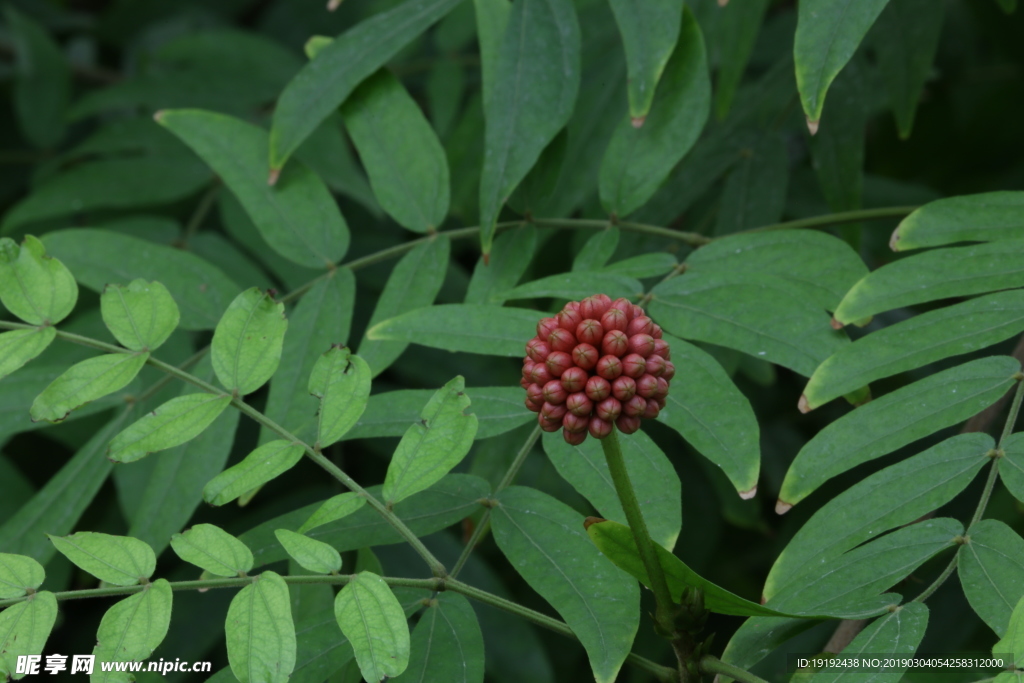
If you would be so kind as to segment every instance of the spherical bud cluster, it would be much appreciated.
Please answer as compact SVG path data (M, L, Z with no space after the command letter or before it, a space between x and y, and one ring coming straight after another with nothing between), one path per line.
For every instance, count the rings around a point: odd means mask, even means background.
M541 319L537 326L537 335L526 344L521 384L526 391L526 407L538 414L538 422L544 431L562 430L565 441L574 445L582 444L588 433L599 440L608 436L614 427L627 434L637 431L643 418L655 418L664 407L669 385L675 371L667 342L662 338L662 330L637 306L624 299L612 300L607 295L597 294L576 302L570 302L555 316Z

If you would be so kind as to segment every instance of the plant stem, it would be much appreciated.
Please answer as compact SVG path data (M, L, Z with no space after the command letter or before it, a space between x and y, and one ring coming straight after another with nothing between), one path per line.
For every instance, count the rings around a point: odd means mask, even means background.
M461 570L477 545L489 528L491 508L486 508L457 561L449 574L453 580ZM536 426L526 440L523 445L494 491L495 495L513 482L519 470L539 437L541 432L540 427Z
M180 246L185 247L196 233L218 197L221 190L221 184L218 182L211 187L205 193L191 216L180 241Z
M644 564L656 602L656 620L660 628L666 633L673 633L675 629L672 617L672 608L674 604L663 569L658 559L655 547L640 509L639 503L629 477L618 436L618 430L614 427L610 434L601 441L605 456L618 497L635 540L639 554Z
M704 657L700 660L699 667L702 672L712 674L719 674L728 676L742 683L768 683L764 679L737 667L723 662L717 658L709 655Z
M933 595L944 583L952 574L957 567L959 552L956 552L951 561L935 581L920 594L911 601L914 602L923 602Z
M772 224L746 230L741 232L748 233L788 229L819 228L848 223L870 220L889 218L901 218L916 210L919 206L896 206L834 213ZM719 237L713 240L723 239Z
M446 590L462 594L469 598L519 616L541 626L572 639L579 640L565 623L536 611L451 578L437 578L419 579L400 577L380 577L388 586L420 588L429 591ZM169 582L171 589L177 591L243 587L252 583L254 577L232 577L189 581ZM129 586L114 586L91 589L55 592L54 596L58 601L88 598L128 595L145 590L143 585ZM344 585L351 581L354 575L317 575L281 576L286 584L315 584ZM626 660L666 681L675 672L643 657L631 653ZM7 607L26 600L31 596L0 600L0 608Z

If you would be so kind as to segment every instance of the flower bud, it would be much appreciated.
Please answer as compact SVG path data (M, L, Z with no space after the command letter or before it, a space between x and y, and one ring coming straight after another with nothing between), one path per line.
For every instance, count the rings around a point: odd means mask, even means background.
M542 386L553 378L551 373L547 367L547 363L535 363L528 378L532 383Z
M606 296L602 299L602 295L594 295L583 300L580 304L580 312L584 319L589 318L599 320L603 314L607 311L610 306L610 299Z
M642 315L632 319L627 327L626 333L631 337L637 334L645 334L650 335L653 330L653 322L649 317Z
M532 384L527 389L527 398L533 401L543 403L545 399L542 385Z
M559 323L560 327L570 331L575 330L578 325L583 319L578 310L568 309L570 310L564 310L557 315L557 319Z
M655 346L655 339L650 335L640 333L628 338L628 348L629 352L634 353L646 358L654 352Z
M640 396L646 399L656 395L658 388L658 379L649 374L643 374L636 382L636 393Z
M661 377L664 373L667 367L667 361L662 356L651 354L646 360L646 372L656 377Z
M600 418L595 416L590 418L588 425L588 430L591 436L598 439L602 439L606 437L611 433L612 427L612 422Z
M633 312L633 305L627 298L621 298L614 300L611 304L611 308L616 308L623 312L627 318L627 320L631 320L634 317Z
M648 400L645 411L641 416L644 419L654 419L658 417L661 409L659 403L655 400Z
M548 343L536 337L529 341L526 346L526 353L529 359L535 362L543 362L552 350Z
M661 339L663 336L663 332L662 328L658 325L654 323L651 335L654 339Z
M612 355L620 358L626 354L628 343L628 339L623 331L617 330L611 330L606 333L602 341L601 350L603 355Z
M595 347L587 343L582 343L574 347L571 355L576 365L585 370L589 370L595 367L599 358L599 352Z
M579 312L580 302L574 301L568 301L563 308L564 311L572 311Z
M609 422L614 421L621 413L622 409L622 405L617 399L610 397L597 404L594 410L594 414L598 417Z
M674 364L670 361L666 361L665 370L662 376L665 380L670 382L673 378L675 373L675 369Z
M567 412L566 405L555 405L545 402L542 406L540 413L549 421L560 421Z
M538 424L543 431L548 432L552 432L556 431L562 427L561 420L553 420L546 418L542 411L538 416Z
M612 307L607 310L601 317L600 322L605 331L618 330L624 332L629 324L625 313L619 309Z
M588 373L580 367L571 367L562 375L561 380L562 386L569 394L576 393L583 390L586 384L588 377Z
M647 403L646 399L638 395L634 395L627 401L623 402L622 414L628 417L640 417L646 409Z
M524 377L520 379L520 384L522 388L527 389L532 384L528 378Z
M562 351L553 351L548 357L544 364L550 373L551 378L560 378L565 371L573 366L572 358L569 354Z
M527 378L529 377L533 369L535 362L527 357L524 361L522 369L522 377Z
M630 417L623 415L616 420L616 425L621 432L625 434L632 434L639 430L641 422L640 417Z
M524 402L526 408L531 411L539 413L542 408L542 403L540 402L534 401L527 397Z
M542 388L541 394L543 401L553 405L560 405L565 402L568 394L563 387L560 381L553 379L545 384Z
M641 377L645 373L646 367L646 362L644 358L638 354L630 353L625 356L622 360L623 368L623 374L634 379Z
M589 420L587 417L581 417L567 411L562 420L562 424L564 428L571 432L577 433L586 431Z
M657 378L657 388L653 395L653 397L663 402L667 396L669 389L669 383L663 378Z
M575 446L582 444L586 440L587 434L585 430L580 432L572 432L566 428L563 428L563 439L569 444Z
M599 376L592 376L587 381L585 387L585 392L590 399L595 402L601 402L610 395L611 389L611 385L609 381Z
M565 403L567 410L571 413L580 417L589 417L593 409L593 402L587 397L585 393L581 391L569 395Z
M599 376L609 381L614 380L620 376L623 370L621 360L617 357L613 355L607 355L600 358L596 366L596 371Z
M576 328L576 336L579 342L594 345L600 344L605 332L599 321L592 319L584 319Z
M625 376L621 376L612 383L612 395L617 399L623 402L630 400L636 394L636 384L633 379Z
M551 332L558 327L558 322L556 317L547 317L540 320L537 325L537 337L542 340L547 340Z
M667 361L671 359L669 344L661 338L654 340L654 349L653 353L662 357Z
M552 331L548 338L548 342L552 351L570 352L576 344L575 335L566 329L559 327Z

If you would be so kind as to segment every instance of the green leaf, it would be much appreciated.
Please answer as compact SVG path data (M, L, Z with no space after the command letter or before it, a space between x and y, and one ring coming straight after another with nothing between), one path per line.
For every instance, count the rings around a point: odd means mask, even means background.
M620 31L624 45L627 63L629 108L630 116L642 125L651 108L656 88L679 38L683 4L669 0L661 0L635 5L625 0L611 0L610 4Z
M783 512L802 500L827 480L860 464L885 455L941 429L970 418L998 400L1014 384L1021 364L1011 357L995 356L976 360L939 372L893 392L860 407L824 428L803 447L789 467L779 495L778 511Z
M589 540L584 530L582 516L561 502L537 490L513 485L497 494L499 503L492 511L493 532L498 546L528 584L550 603L571 628L585 648L598 683L612 683L629 652L639 624L639 592L637 586L611 567L608 561Z
M149 353L110 353L88 359L75 364L50 384L33 402L29 413L34 421L61 422L74 410L88 403L113 393L127 386L138 374L149 358Z
M871 35L871 42L877 54L879 70L885 83L901 139L909 139L917 107L931 73L945 16L945 5L927 0L891 0L879 16Z
M320 50L315 58L293 77L278 100L274 113L270 141L270 167L279 170L307 136L350 95L357 85L387 63L403 48L459 4L459 0L408 0L359 23Z
M439 235L413 249L400 260L391 273L368 325L368 331L380 322L396 317L403 313L430 306L439 292L447 271L451 243L446 236ZM373 340L367 332L358 348L358 353L370 366L375 377L390 366L405 350L407 343L390 342Z
M760 435L758 423L748 400L734 384L720 364L709 354L693 345L669 335L665 337L671 348L675 364L686 371L685 387L668 394L665 407L657 418L676 431L699 452L720 468L743 498L751 498L756 492L760 466Z
M284 314L284 304L275 302L270 294L254 287L244 291L232 302L217 325L211 345L213 367L221 383L236 395L244 396L258 389L272 377L280 361L285 333L289 324Z
M296 635L291 610L288 586L279 575L271 571L264 571L234 597L228 609L225 627L228 659L232 671L240 683L286 683L296 663Z
M52 256L47 256L44 244L32 235L26 235L21 247L9 238L0 238L0 301L11 313L32 325L56 324L65 318L74 308L78 295L78 289L73 276L63 263Z
M891 529L914 522L926 514L942 507L966 488L983 466L991 460L990 454L996 443L988 434L969 433L952 437L920 453L872 474L826 503L799 529L778 557L765 582L762 596L769 601L782 591L795 589L804 585L801 576L807 567L827 564L848 550Z
M336 574L342 566L342 560L337 550L325 543L309 538L303 534L285 529L275 530L275 535L290 557L306 570L316 573L329 574Z
M960 521L947 518L935 518L908 526L865 544L825 563L816 562L805 565L805 571L786 589L774 595L765 605L778 610L827 614L846 608L872 602L872 598L903 580L925 562L944 550L956 547L964 530Z
M536 228L530 223L521 227L503 232L496 238L489 262L485 263L483 256L478 259L467 289L465 304L503 304L506 300L505 296L508 290L514 288L528 268L536 250L538 240ZM502 3L507 0L497 0Z
M471 402L465 391L465 382L463 376L457 376L434 394L423 409L418 422L409 426L391 459L382 492L385 502L390 506L437 483L466 456L477 432L477 419L475 415L465 413Z
M515 357L523 355L525 343L533 336L540 314L534 310L475 304L445 304L416 309L373 325L367 331L367 340L393 340L452 351L462 351L470 353Z
M344 586L335 599L335 616L340 627L355 651L355 657L364 678L369 681L378 681L398 676L408 667L410 652L410 636L404 610L386 583L378 576L369 572L363 572L353 576L349 583Z
M203 485L223 469L231 451L240 415L238 411L224 411L212 424L197 437L179 446L164 452L157 458L141 495L141 503L133 516L128 535L144 540L152 546L158 554L166 548L172 534L185 527L202 500Z
M843 650L836 663L826 670L818 672L810 679L811 683L851 683L865 680L865 673L856 673L851 664L842 664L843 660L863 661L862 657L876 653L889 653L892 658L912 658L927 630L929 611L923 602L910 602L877 619L865 628ZM906 667L894 666L871 676L872 683L896 683L903 679Z
M1024 286L1024 240L1005 240L991 243L935 250L911 256L886 265L868 274L851 288L835 311L835 320L844 325L866 319L877 313L925 302L971 295Z
M125 409L116 417L95 432L25 505L0 525L0 547L7 551L29 556L44 564L57 552L46 537L45 533L63 534L71 531L85 510L90 504L109 475L112 465L103 455L110 439L132 413L132 409Z
M807 0L799 5L799 17L794 46L797 84L804 112L810 122L816 123L820 120L826 94L832 82L851 58L870 27L884 8L888 0Z
M19 126L28 141L38 148L51 148L62 140L66 126L66 111L71 97L71 70L66 57L45 28L29 17L9 5L5 10L7 25L13 44L16 59L14 87L12 99Z
M438 594L418 621L411 638L411 655L409 665L405 672L395 680L399 682L443 681L447 683L484 683L484 640L473 607L466 598L456 593L446 592Z
M639 494L640 507L654 541L670 550L674 547L681 528L681 483L673 465L653 440L642 431L630 435L620 434L622 451L630 478ZM611 477L600 440L588 439L576 447L566 443L560 432L545 434L543 440L544 451L560 475L593 505L602 516L622 522L626 521Z
M613 263L602 268L602 272L618 275L623 275L634 278L640 278L659 277L667 274L678 265L676 258L671 254L662 252L643 254Z
M642 206L654 195L676 165L696 142L708 117L711 92L704 38L691 11L683 12L678 42L666 67L650 113L641 127L636 128L627 115L618 125L601 162L599 185L601 204L611 215L626 216Z
M779 647L796 636L820 624L816 621L802 618L778 617L750 617L743 622L728 642L721 656L722 661L745 670L750 670L758 663ZM734 683L734 679L722 675L720 683Z
M231 401L231 396L194 393L169 400L122 431L110 441L108 456L113 462L131 462L139 459L150 453L178 446L197 436L216 419Z
M0 612L0 674L18 681L26 675L16 673L18 656L31 655L42 655L47 640L55 622L57 614L57 601L50 591L40 591L24 601L16 604Z
M804 390L801 406L804 410L813 409L833 399L856 390L870 382L918 368L948 357L977 351L1024 332L1024 292L1016 290L987 295L924 313L864 336L827 359L816 369Z
M728 176L721 194L714 235L727 235L774 223L779 220L785 207L789 177L789 158L785 140L781 134L766 132L760 136L754 144L740 149L740 159ZM771 233L755 233L751 235L766 235ZM792 231L811 234L811 231ZM812 234L825 236L824 232Z
M1005 654L1011 654L1013 658L1012 664L1019 670L1024 662L1024 597L1022 597L1014 608L1006 631L1002 638L993 646L992 651L994 655Z
M219 506L229 503L245 493L270 481L292 468L302 458L306 448L301 444L286 440L276 440L267 443L254 450L240 462L225 470L207 483L203 490L203 499L212 505Z
M917 209L901 221L892 235L890 246L898 252L932 246L943 246L959 242L984 242L1024 238L1024 192L1000 191L945 198L931 202Z
M174 551L181 559L194 565L213 575L227 577L243 576L253 568L254 563L253 554L245 544L237 538L212 524L196 524L187 531L172 535L170 543Z
M39 355L49 346L56 336L56 329L50 326L27 330L15 330L0 334L0 380L14 372Z
M749 0L745 2L728 3L719 10L718 30L719 35L729 37L719 43L719 64L715 92L715 110L718 120L724 119L731 107L754 47L769 4L769 0Z
M694 272L668 280L652 289L654 296L648 309L652 317L668 331L687 338L732 348L786 367L809 377L818 365L849 342L845 335L829 327L827 316L808 295L807 288L768 273L749 273L720 270L712 272Z
M985 519L969 527L965 542L958 552L958 573L968 602L981 619L1001 638L1007 634L1014 607L1024 594L1024 540L1006 524L997 520Z
M80 532L64 537L47 535L58 551L80 568L105 582L119 586L130 586L135 585L150 577L155 570L156 558L153 549L142 541L130 537L116 536L95 532Z
M1008 436L1003 442L1002 447L1005 456L999 460L999 473L1002 480L1011 494L1019 500L1024 501L1024 433L1019 433Z
M524 216L549 214L555 198L560 173L563 166L568 144L567 128L563 128L545 147L533 166L507 199L507 207Z
M273 186L267 183L265 165L268 152L268 135L264 130L233 117L199 110L160 111L156 120L177 135L211 167L236 196L268 244L281 255L299 264L313 268L330 266L341 259L348 249L349 231L335 201L321 179L301 162L295 162L275 177Z
M298 529L298 533L304 533L309 530L346 517L352 514L364 506L368 499L353 492L346 492L335 496L323 502Z
M97 632L97 644L92 652L95 657L95 672L90 679L104 683L134 681L134 676L124 671L105 671L100 663L119 662L140 662L148 658L166 637L170 624L173 596L170 584L164 579L159 579L148 585L140 592L116 603L105 612Z
M564 299L580 300L596 292L602 292L615 299L620 297L633 298L642 293L643 287L640 282L631 277L603 272L583 271L574 271L546 277L521 285L503 293L500 297L505 300L530 299L549 297ZM541 314L534 313L535 323Z
M118 341L128 349L151 351L162 345L176 328L180 320L179 310L168 289L161 283L135 279L127 285L109 284L104 288L100 303L104 322Z
M572 271L588 271L601 270L613 256L620 240L620 232L617 226L609 224L609 226L589 237L573 260ZM590 291L604 291L599 288Z
M345 439L369 438L393 436L403 436L411 423L418 421L423 406L435 393L431 390L419 390L407 389L378 394L370 397L368 406L356 426L345 435ZM535 420L535 415L523 406L523 393L520 387L502 386L498 387L471 387L465 390L472 402L473 411L478 421L477 439L484 439L506 433L522 425Z
M0 599L14 598L23 596L30 590L36 590L45 578L45 572L41 564L27 556L5 553L0 553Z
M477 33L480 49L483 95L485 100L489 100L492 96L491 91L498 87L498 78L497 73L499 58L499 54L513 4L505 0L473 0Z
M485 128L484 161L480 183L480 217L482 250L486 255L491 252L496 222L502 205L535 164L543 151L570 119L578 94L580 81L580 29L574 6L569 0L525 0L513 4L498 49L492 80L484 98ZM503 87L514 82L519 87Z
M48 250L70 266L80 284L96 292L102 292L108 282L127 281L142 278L159 282L166 286L180 309L180 326L187 330L213 329L223 313L240 288L221 271L206 261L186 251L160 245L139 238L104 230L75 228L48 233L44 237Z
M449 206L449 172L444 150L433 129L414 100L409 95L399 80L383 69L362 83L346 101L341 111L348 132L368 173L370 184L382 208L403 227L418 233L432 232L444 222Z
M666 577L673 601L679 601L685 589L692 587L703 591L705 608L715 613L738 616L793 616L742 598L700 576L668 550L656 545L655 550ZM649 587L649 580L646 568L639 555L633 535L628 526L607 520L597 520L586 525L586 531L596 548L615 565ZM860 618L881 612L892 600L881 596L873 604L867 600L856 606L845 606L837 616ZM809 612L808 617L820 616Z
M355 425L366 408L370 391L371 371L366 362L343 347L332 347L318 359L310 375L308 387L309 393L320 399L320 409L318 413L317 448L324 448L338 441Z
M366 547L402 543L403 539L376 510L365 507L338 520L314 529L307 522L320 506L318 502L265 522L241 535L241 539L252 549L256 560L260 565L288 558L274 534L279 529L312 529L305 532L308 537L325 542L341 552ZM425 536L457 523L480 509L480 499L489 496L491 486L481 478L465 474L450 474L433 486L397 504L393 512L418 536ZM381 485L366 488L369 494L380 498Z

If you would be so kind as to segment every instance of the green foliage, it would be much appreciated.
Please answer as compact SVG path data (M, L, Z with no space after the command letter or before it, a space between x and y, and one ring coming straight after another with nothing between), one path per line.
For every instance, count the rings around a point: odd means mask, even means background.
M390 680L514 683L565 680L750 683L938 680L936 672L893 667L876 673L844 670L842 658L923 653L1012 656L1016 668L949 672L949 683L1017 682L1024 657L1024 445L1017 421L1024 399L1024 304L1020 30L1016 2L935 3L924 0L694 0L406 0L57 3L22 0L2 11L7 117L0 138L0 680L17 679L18 656L94 650L97 680L150 682L154 672L99 671L103 663L211 661L215 672L169 672L168 681L335 683ZM662 400L649 393L639 432L583 441L530 411L545 371L520 361L551 315L575 330L573 303L599 292L643 307L672 367L644 361L672 385ZM792 672L787 656L829 650L838 666Z

